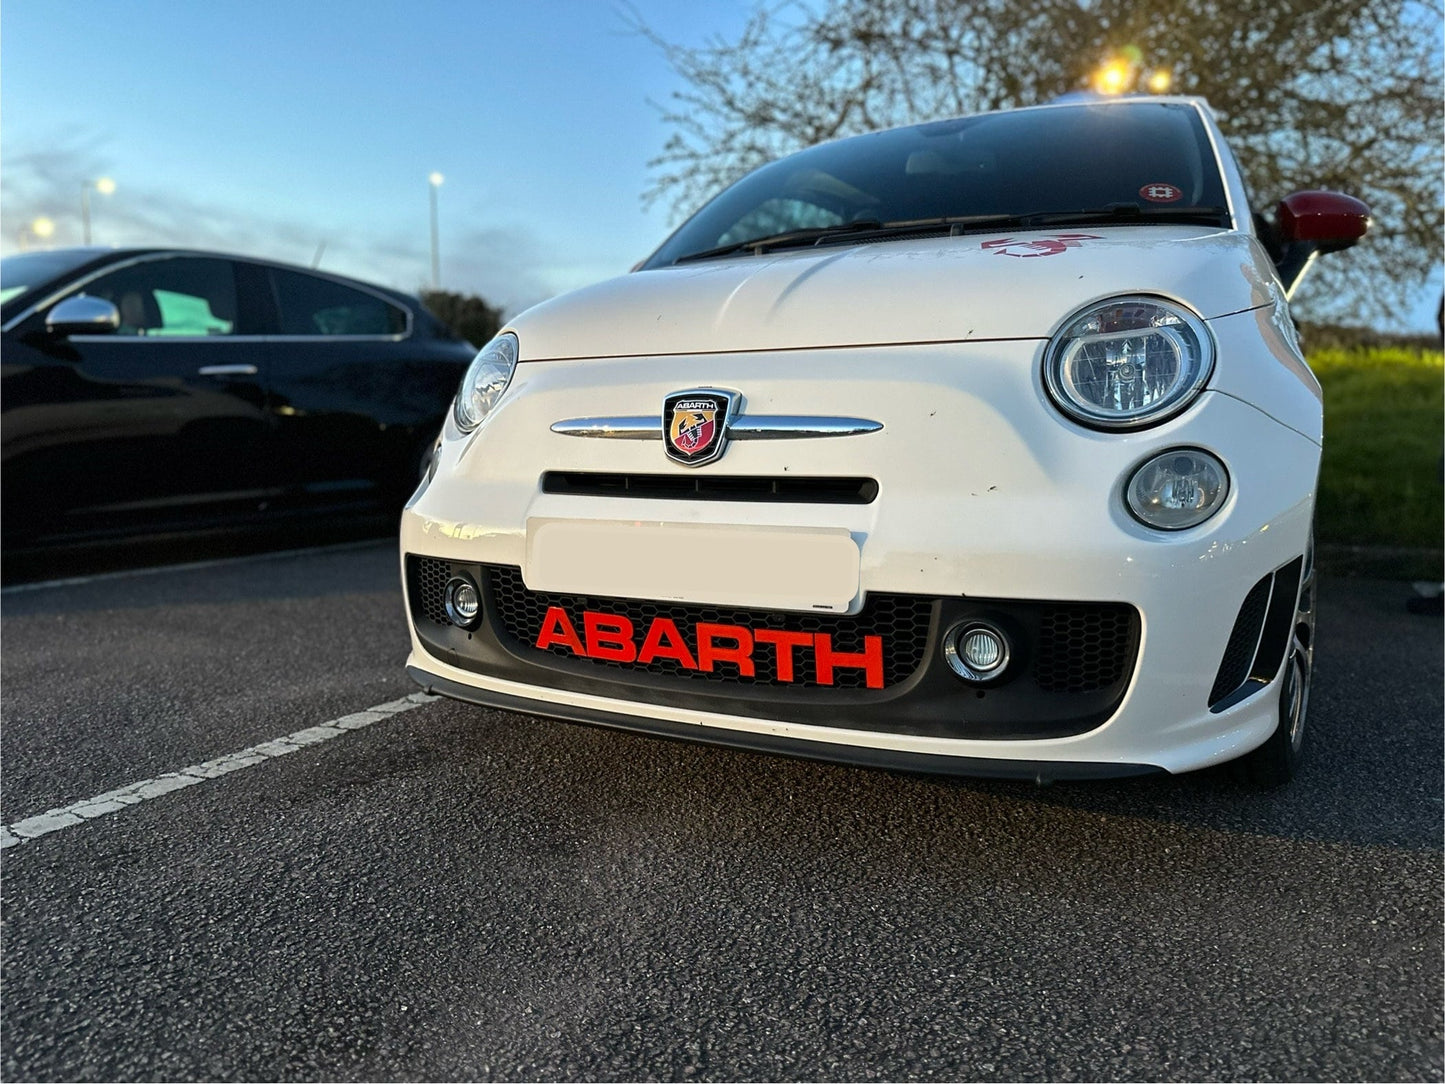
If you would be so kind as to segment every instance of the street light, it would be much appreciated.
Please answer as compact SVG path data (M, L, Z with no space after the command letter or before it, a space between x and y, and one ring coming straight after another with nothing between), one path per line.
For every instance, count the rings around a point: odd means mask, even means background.
M1167 94L1173 85L1173 72L1167 67L1156 67L1146 72L1142 50L1130 44L1111 56L1092 73L1090 81L1095 91L1103 95L1114 96L1130 93L1140 93L1146 89L1149 93L1158 95Z
M115 182L111 178L103 177L95 180L85 180L82 185L81 201L84 244L89 245L91 241L90 193L92 189L106 196L113 194L116 188Z
M1100 93L1108 95L1119 95L1126 89L1131 80L1131 67L1127 61L1122 58L1113 58L1096 71L1093 78L1094 87Z
M431 281L433 290L440 289L438 222L438 189L444 182L444 177L440 172L434 171L428 175L430 202L431 269Z
M45 216L39 216L32 221L28 227L22 227L19 233L19 240L22 251L28 250L28 241L30 237L43 241L49 238L54 234L55 226L53 221Z

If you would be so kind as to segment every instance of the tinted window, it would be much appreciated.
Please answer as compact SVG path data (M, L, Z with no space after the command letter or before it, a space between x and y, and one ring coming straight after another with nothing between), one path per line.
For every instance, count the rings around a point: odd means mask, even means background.
M118 334L154 337L230 335L236 332L236 288L232 265L226 260L187 257L145 261L125 267L86 285L81 292L111 301L120 313Z
M374 295L349 288L333 281L302 273L271 269L280 315L281 333L288 335L397 335L406 332L406 312Z
M9 256L0 261L0 303L7 302L96 258L98 253L92 249L33 252Z
M1226 199L1215 156L1197 111L1189 105L1156 102L1056 107L962 118L856 137L814 147L758 169L723 192L669 238L645 266L659 267L687 254L791 230L873 219L886 223L984 215L1083 211L1124 203L1147 208L1224 207Z

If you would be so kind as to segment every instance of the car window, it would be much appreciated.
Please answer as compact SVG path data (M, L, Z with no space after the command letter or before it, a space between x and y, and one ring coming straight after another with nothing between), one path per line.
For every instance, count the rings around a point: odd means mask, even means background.
M273 268L271 272L280 314L281 333L287 335L316 336L349 335L399 335L407 331L406 311L372 294L350 288L330 280L303 273Z
M97 252L91 249L74 249L70 250L48 250L12 255L0 260L0 305L38 288L96 258Z
M818 228L839 225L845 221L843 214L812 201L793 198L768 200L745 215L720 236L718 244L732 244L793 229Z
M229 335L236 333L236 287L232 263L221 259L184 257L144 261L121 268L86 285L81 292L110 301L121 315L117 334L148 337L209 336Z
M689 255L784 232L861 221L911 223L936 219L1080 212L1132 204L1143 211L1226 207L1227 199L1214 150L1196 110L1187 104L1158 102L1061 106L960 118L864 135L817 146L759 168L717 196L667 240L644 266L657 268Z

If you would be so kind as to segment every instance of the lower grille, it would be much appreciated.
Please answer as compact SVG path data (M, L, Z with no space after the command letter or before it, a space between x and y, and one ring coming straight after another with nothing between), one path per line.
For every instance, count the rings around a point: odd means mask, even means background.
M1034 670L1036 683L1046 692L1079 693L1096 691L1119 683L1129 675L1137 649L1137 621L1133 607L1122 604L1083 603L1050 605L1042 612Z
M576 629L582 627L584 610L600 611L627 618L641 634L658 616L672 620L685 642L696 643L696 625L703 623L738 625L754 630L768 629L830 634L834 652L862 653L865 635L882 636L884 648L884 687L900 684L917 670L925 654L933 606L933 600L919 596L871 595L859 616L835 617L534 592L527 589L517 568L489 567L486 571L488 605L501 629L513 640L530 648L539 641L544 616L550 607L563 608ZM712 671L686 669L674 659L657 659L640 669L703 681L749 684L818 684L816 666L811 651L794 651L794 682L780 682L773 651L759 651L754 654L755 675L743 676L735 664L723 661ZM832 688L866 689L866 675L860 667L835 669ZM640 667L601 659L587 659L593 665L637 671ZM556 644L546 650L562 658L576 658L568 648Z
M405 564L410 611L416 634L428 652L443 662L493 678L584 694L820 726L943 737L1044 738L1082 734L1108 720L1118 708L1134 674L1140 643L1140 614L1129 604L986 599L871 593L859 615L808 614L530 591L519 569L408 555ZM972 621L985 621L1007 633L1014 662L1002 681L981 688L963 684L945 662L937 644L944 630ZM444 601L446 583L454 576L465 576L481 587L484 620L470 631L447 622ZM700 631L714 649L727 630L699 630L704 624L738 627L728 650L712 652L703 670ZM659 651L648 633L665 627L659 620L688 651ZM588 613L597 638L589 646ZM749 637L754 643L750 654L740 646Z
M445 610L445 587L451 576L451 565L447 561L431 558L412 558L410 569L417 601L425 618L439 626L448 627L451 623Z

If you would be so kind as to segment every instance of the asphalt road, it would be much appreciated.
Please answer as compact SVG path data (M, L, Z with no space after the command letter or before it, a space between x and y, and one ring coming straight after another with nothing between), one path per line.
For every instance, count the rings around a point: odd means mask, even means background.
M406 644L394 552L384 544L4 593L0 820L7 824L347 716L370 725L322 728L328 739L0 850L4 927L0 1073L6 1080L458 1078L541 1079L1440 1079L1442 1072L1442 622L1405 613L1405 585L1324 579L1309 762L1292 787L1263 794L1214 771L1171 779L1052 786L908 776L755 755L497 713L437 699L380 717L351 714L415 692L402 670Z

